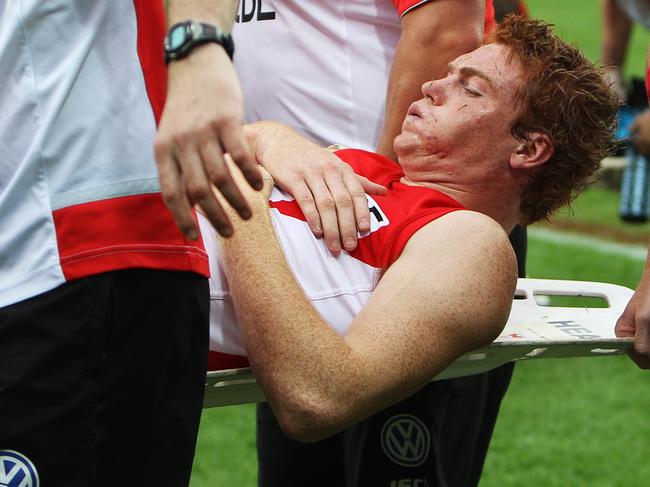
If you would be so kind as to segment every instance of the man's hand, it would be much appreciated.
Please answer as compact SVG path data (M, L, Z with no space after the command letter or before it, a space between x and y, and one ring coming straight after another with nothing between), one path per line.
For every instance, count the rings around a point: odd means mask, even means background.
M194 204L200 205L211 223L222 236L229 236L232 232L232 225L214 195L212 188L216 187L223 196L242 218L250 218L251 211L234 182L224 160L224 153L229 153L251 186L257 189L262 187L262 177L245 143L242 132L242 97L238 80L230 60L222 47L215 44L207 44L194 49L188 57L170 63L168 73L168 96L160 122L154 149L159 172L162 195L178 226L188 239L198 238L198 229L191 210Z
M645 156L650 156L650 110L647 109L636 117L631 127L631 132L635 134L634 143L636 148L639 153Z
M384 187L355 174L353 170L330 151L314 146L313 151L302 151L294 154L292 158L286 158L282 164L268 165L261 161L274 175L274 180L279 187L293 195L304 214L308 224L316 237L324 239L331 252L337 253L343 248L348 251L355 250L357 243L357 230L362 233L370 230L370 215L365 193L382 194L386 191Z
M634 337L634 350L630 350L628 354L633 361L642 369L650 369L650 272L648 272L648 263L646 263L646 268L643 276L637 287L636 291L630 300L623 313L616 323L615 331L616 337Z
M357 243L357 230L362 233L370 230L370 215L365 194L385 194L386 188L355 174L353 170L330 151L319 146L301 136L286 126L269 122L262 122L247 126L246 134L254 149L257 160L271 173L276 185L292 195L300 207L311 230L317 238L323 238L331 252L338 253L343 248L348 251L355 250Z

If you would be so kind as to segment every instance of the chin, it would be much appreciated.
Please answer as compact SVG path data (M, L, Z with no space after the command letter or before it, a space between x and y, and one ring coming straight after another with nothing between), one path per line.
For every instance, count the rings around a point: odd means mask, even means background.
M414 151L419 147L420 143L420 138L416 134L409 132L402 132L394 139L393 146L394 151L398 158L403 155L409 154Z

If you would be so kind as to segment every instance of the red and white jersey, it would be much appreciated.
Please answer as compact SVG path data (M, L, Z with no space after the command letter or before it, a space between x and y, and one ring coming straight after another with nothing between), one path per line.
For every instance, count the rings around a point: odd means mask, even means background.
M430 189L402 184L400 180L403 174L398 164L382 156L360 150L347 149L337 152L338 156L350 165L356 172L386 186L388 190L385 195L367 196L371 215L371 231L359 236L357 248L351 252L342 251L338 257L332 256L322 239L316 239L311 232L297 203L289 196L275 187L270 199L271 212L277 237L295 277L308 298L329 324L340 334L345 334L353 320L369 298L377 283L381 272L389 267L399 256L410 237L426 224L450 212L465 209L461 204L443 193ZM212 273L210 280L211 307L210 314L210 370L246 366L244 343L235 316L226 279L220 266L216 235L204 218L200 218Z
M234 59L244 93L246 121L275 120L283 122L322 145L338 144L370 150L376 149L383 124L386 91L391 63L400 34L400 16L431 0L259 0L255 1L241 1L233 34L236 48ZM486 0L486 28L494 23L493 0Z
M143 0L88 1L84 0L4 0L0 9L0 307L40 294L69 280L102 272L132 267L195 271L208 275L207 256L200 243L185 241L162 202L152 148L158 117L164 104L166 76L162 50L165 22L162 3Z

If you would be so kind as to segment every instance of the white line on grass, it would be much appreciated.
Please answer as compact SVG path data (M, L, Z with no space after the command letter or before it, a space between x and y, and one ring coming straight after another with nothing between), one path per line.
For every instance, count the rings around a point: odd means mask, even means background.
M560 244L564 244L587 247L592 250L603 253L625 257L636 260L645 261L647 253L647 247L640 245L625 244L613 242L593 237L572 233L568 233L542 228L534 228L528 227L528 234L532 237L543 241Z

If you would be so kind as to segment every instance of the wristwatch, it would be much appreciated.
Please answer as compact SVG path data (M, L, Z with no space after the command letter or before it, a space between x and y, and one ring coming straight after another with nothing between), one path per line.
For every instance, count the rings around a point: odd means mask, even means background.
M193 48L199 45L210 42L214 42L221 45L232 60L234 52L234 44L231 35L223 31L217 26L190 20L174 24L169 30L164 40L165 63L168 63L173 60L180 59L188 55Z

